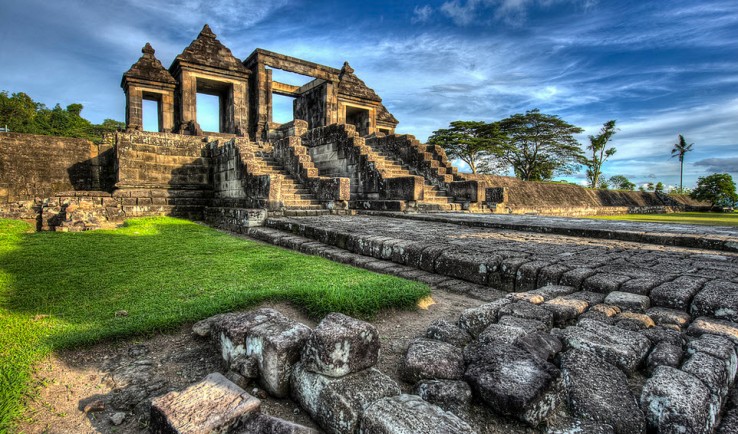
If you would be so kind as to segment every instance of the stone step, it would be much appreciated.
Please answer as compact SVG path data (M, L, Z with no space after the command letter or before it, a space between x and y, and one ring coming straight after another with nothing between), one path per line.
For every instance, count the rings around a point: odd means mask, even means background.
M440 288L455 292L464 293L470 297L486 301L494 300L505 296L504 292L482 285L435 273L414 265L404 265L392 260L391 256L384 259L367 255L369 249L359 252L348 251L327 243L330 232L324 232L318 236L310 238L285 230L275 228L275 221L286 220L291 221L295 229L299 229L301 218L288 218L287 212L299 217L307 216L312 211L290 210L285 210L286 218L269 218L266 222L273 221L265 226L249 228L247 233L250 237L276 245L309 254L323 257L327 259L380 273L388 274L425 283L435 288ZM434 251L430 253L433 257L437 256L441 251ZM387 240L391 243L400 240ZM434 260L430 259L430 268ZM343 238L349 234L341 234ZM371 241L376 244L377 240Z

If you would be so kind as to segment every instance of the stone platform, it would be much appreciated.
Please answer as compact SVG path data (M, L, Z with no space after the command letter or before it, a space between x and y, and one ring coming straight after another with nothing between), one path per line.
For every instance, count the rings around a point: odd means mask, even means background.
M428 222L447 223L473 227L501 229L581 237L608 239L653 244L738 252L738 228L725 226L704 226L684 224L671 224L627 221L615 221L535 215L508 215L492 214L444 213L419 214L380 212L363 212L367 215L387 216Z
M483 300L457 317L431 323L426 334L409 345L400 370L402 380L413 385L422 398L452 412L468 405L469 398L502 416L550 433L567 432L733 432L738 413L738 395L734 386L738 332L738 253L664 245L647 237L641 242L604 238L605 230L615 234L647 233L653 225L595 222L600 238L543 233L546 224L559 230L576 229L578 220L526 218L530 231L485 227L483 217L434 215L430 216L338 216L266 219L266 227L249 228L248 235L274 244L350 264L427 283L434 287ZM730 230L690 226L690 236L730 240ZM678 228L673 226L661 230L661 237L679 236Z

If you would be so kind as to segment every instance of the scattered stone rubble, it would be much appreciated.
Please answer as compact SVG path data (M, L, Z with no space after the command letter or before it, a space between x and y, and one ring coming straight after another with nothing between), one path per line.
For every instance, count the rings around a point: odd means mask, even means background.
M242 313L218 315L194 325L193 332L210 338L229 370L225 375L215 373L183 390L154 398L151 409L151 428L155 433L228 432L312 433L316 430L260 413L261 400L244 390L253 379L273 397L291 397L324 432L378 434L425 433L475 433L469 410L482 405L499 417L517 420L535 430L551 433L736 433L738 410L734 385L738 366L738 323L705 316L692 320L688 312L662 307L651 307L648 297L623 292L595 293L564 286L548 286L511 295L465 310L458 318L433 321L424 335L410 342L399 367L400 379L410 385L413 394L402 393L400 385L376 368L380 350L379 335L372 325L335 312L326 316L313 330L268 307Z

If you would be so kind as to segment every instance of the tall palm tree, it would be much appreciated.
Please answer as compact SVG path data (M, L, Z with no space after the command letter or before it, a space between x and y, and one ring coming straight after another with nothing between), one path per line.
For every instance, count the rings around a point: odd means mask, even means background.
M672 158L678 157L680 164L680 187L679 192L682 193L683 191L683 173L684 157L686 153L692 151L693 144L687 144L683 136L680 133L678 143L674 144L674 147L671 151Z

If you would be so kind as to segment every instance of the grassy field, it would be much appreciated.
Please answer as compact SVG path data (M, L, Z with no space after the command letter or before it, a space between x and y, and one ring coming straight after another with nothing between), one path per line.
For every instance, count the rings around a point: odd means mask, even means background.
M187 221L170 218L134 219L118 230L77 233L31 233L28 223L0 219L0 389L0 432L5 432L20 414L24 394L28 389L34 363L55 349L84 345L107 339L165 330L221 312L247 307L266 300L290 300L316 319L333 310L360 317L369 317L385 307L410 308L430 291L426 285L339 264L323 259L233 237ZM115 316L124 309L128 316Z
M696 212L682 212L684 213L660 214L631 214L608 216L588 216L588 218L607 220L622 220L643 222L666 223L691 224L719 226L729 226L738 227L738 212L728 213Z

